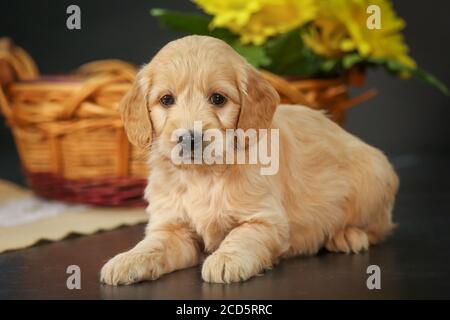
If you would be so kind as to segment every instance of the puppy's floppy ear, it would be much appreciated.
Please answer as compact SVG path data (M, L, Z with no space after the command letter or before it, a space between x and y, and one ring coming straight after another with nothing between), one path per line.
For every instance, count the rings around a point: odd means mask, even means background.
M149 74L144 67L138 74L131 88L122 99L119 105L119 111L121 114L127 136L131 143L143 149L149 149L152 138L152 126L149 112L147 104L147 92L150 87L150 79Z
M263 78L259 72L247 63L240 72L239 83L241 95L241 108L237 125L237 127L246 130L250 128L257 129L266 129L270 127L275 110L280 101L280 97L272 85L267 80Z

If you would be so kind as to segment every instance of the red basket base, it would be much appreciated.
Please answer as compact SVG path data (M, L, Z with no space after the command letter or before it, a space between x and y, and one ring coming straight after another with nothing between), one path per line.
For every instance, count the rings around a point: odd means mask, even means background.
M68 180L52 173L40 172L30 172L25 170L25 174L28 184L36 194L42 197L52 199L73 203L80 203L100 206L125 207L144 207L148 204L143 198L144 190L147 184L147 180L127 177L121 178L87 179Z

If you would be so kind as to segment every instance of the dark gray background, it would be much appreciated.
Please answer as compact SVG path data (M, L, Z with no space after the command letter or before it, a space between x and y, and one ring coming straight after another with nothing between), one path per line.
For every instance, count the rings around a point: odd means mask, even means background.
M368 142L384 150L394 163L401 180L401 185L393 218L400 226L387 243L371 248L368 253L357 255L322 254L307 259L299 258L282 261L273 271L244 283L226 286L203 283L200 279L200 268L193 268L173 273L153 282L147 282L136 286L115 288L98 284L98 273L102 264L111 256L134 245L142 236L143 226L134 227L56 242L0 255L0 299L27 298L31 299L54 298L138 298L142 299L165 298L204 299L270 299L338 298L345 299L450 298L449 247L450 213L450 153L449 98L432 88L414 80L402 81L391 78L382 71L370 72L368 87L376 87L379 91L378 97L351 110L348 117L347 129ZM165 7L194 10L194 6L188 1L112 0L67 1L61 0L0 0L0 36L8 35L33 55L44 73L67 72L85 62L106 58L119 58L139 63L147 61L166 42L178 36L160 28L148 12L151 7ZM396 10L408 23L405 33L413 55L422 67L432 72L446 83L450 84L449 60L450 2L444 0L424 1L403 1L395 1ZM0 178L21 182L20 166L10 134L0 118ZM68 291L65 286L66 275L65 270L68 264L79 264L83 270L82 291ZM68 31L65 26L67 6L72 3L80 5L82 12L82 31ZM379 265L382 270L382 290L370 291L365 287L366 269L369 264Z
M183 10L197 10L189 0L178 1L122 0L86 0L82 1L48 0L1 0L0 5L0 36L9 36L31 53L43 73L61 73L74 69L81 64L92 60L108 58L120 58L140 64L148 61L155 52L168 41L179 36L158 26L157 21L149 15L150 8L159 7ZM379 147L389 155L395 164L402 165L413 159L415 154L439 155L450 153L450 99L433 88L415 80L402 81L394 78L379 70L370 72L367 87L376 87L380 94L374 99L356 107L349 112L346 128L369 143ZM394 1L397 12L407 21L405 35L413 56L421 67L433 73L445 83L450 84L450 18L450 2L443 0L425 1ZM10 133L0 118L0 177L21 182L21 177L17 157ZM71 4L78 4L82 9L82 30L70 31L66 28L66 7Z

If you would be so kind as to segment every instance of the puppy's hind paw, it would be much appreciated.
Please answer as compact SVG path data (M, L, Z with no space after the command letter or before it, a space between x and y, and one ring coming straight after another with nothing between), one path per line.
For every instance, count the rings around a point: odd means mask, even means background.
M332 252L353 253L359 253L368 250L369 246L369 241L368 237L366 233L360 229L352 227L349 227L336 233L325 245L326 249Z

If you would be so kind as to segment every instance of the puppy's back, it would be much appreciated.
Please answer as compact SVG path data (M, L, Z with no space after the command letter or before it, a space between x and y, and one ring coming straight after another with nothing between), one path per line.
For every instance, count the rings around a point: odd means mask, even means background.
M383 152L369 145L347 132L331 120L323 112L296 105L280 105L275 114L272 127L280 129L280 172L283 181L281 185L292 199L305 199L305 194L311 193L309 197L323 202L321 206L325 212L327 208L336 208L341 204L346 203L345 208L346 213L353 218L349 220L356 225L371 224L374 228L372 234L381 239L387 234L392 227L391 218L391 210L399 182L396 173ZM296 215L299 210L297 206L291 205L286 209L291 216ZM338 210L329 210L329 220Z

